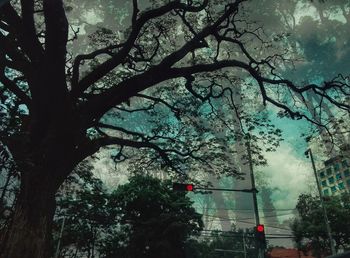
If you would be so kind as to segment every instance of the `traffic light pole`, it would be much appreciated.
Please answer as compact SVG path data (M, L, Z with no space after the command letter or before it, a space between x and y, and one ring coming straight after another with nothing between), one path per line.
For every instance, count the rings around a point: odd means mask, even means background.
M248 158L250 174L252 189L256 189L255 184L255 179L254 175L252 158L251 153L250 139L250 135L248 135L247 148ZM258 208L256 192L255 190L253 193L253 205L254 209L256 226L258 226L260 223ZM263 258L264 256L264 251L258 243L258 241L256 238L256 245L258 253L258 258Z
M199 187L198 187L193 184L185 183L173 183L173 190L176 191L188 192L192 192L196 193L196 190L216 191L225 191L240 192L255 193L258 191L254 188L250 189L236 189L218 188Z
M323 215L325 223L328 236L330 242L331 252L333 256L334 254L335 256L336 252L333 240L328 218L326 209L323 201L322 194L319 182L315 165L311 149L308 149L305 153L305 154L309 153L313 169L314 175L315 177L318 190L320 201L323 212Z
M251 153L250 142L250 137L247 143L248 158L250 174L252 189L256 189L255 186L255 180L253 168ZM259 225L260 223L257 200L256 191L254 191L253 194L253 204L254 208L255 218L256 225Z
M194 187L194 192L195 190L199 190L216 191L223 191L240 192L255 193L259 192L254 188L250 189L236 189L220 188L216 188L200 187Z

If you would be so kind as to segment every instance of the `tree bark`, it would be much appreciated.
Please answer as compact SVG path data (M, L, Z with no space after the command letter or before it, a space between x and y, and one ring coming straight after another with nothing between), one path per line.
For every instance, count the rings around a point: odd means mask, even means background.
M78 147L81 136L69 116L67 114L66 119L66 123L56 117L57 124L50 125L47 132L37 144L31 144L32 148L28 148L24 139L23 153L15 152L21 173L21 180L20 190L17 200L14 215L3 245L0 256L2 258L48 258L53 254L52 243L52 225L56 206L55 195L58 189L77 164L89 154L87 153L81 154L80 148ZM73 112L65 112L69 115Z
M18 198L14 215L11 225L6 238L4 247L2 251L1 257L12 258L48 258L51 254L51 237L52 239L51 232L56 203L55 202L55 196L56 188L51 185L48 180L42 180L43 175L39 173L35 180L28 180L22 181L20 192ZM47 175L45 179L49 179Z

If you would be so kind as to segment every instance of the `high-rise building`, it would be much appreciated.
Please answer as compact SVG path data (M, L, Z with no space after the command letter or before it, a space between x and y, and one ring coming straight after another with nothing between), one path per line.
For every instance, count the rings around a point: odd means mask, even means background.
M324 167L318 170L318 174L319 182L323 195L326 196L337 195L346 192L350 192L350 160L349 155L339 155L324 162Z

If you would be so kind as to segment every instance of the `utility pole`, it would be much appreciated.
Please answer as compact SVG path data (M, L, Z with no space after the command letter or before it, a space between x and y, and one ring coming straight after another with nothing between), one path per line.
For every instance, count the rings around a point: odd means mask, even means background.
M254 209L256 226L258 226L260 223L258 208L257 199L256 193L257 193L255 185L255 179L254 175L252 158L251 153L250 139L251 140L249 133L248 135L247 148L248 155L248 159L250 172L251 181L252 189L255 191L252 191L253 195L253 205ZM258 258L263 258L264 256L264 250L258 244L257 238L256 240L256 246L258 253Z
M243 244L244 258L247 258L247 251L245 239L245 234L244 230L242 236Z
M334 244L328 218L326 209L324 203L323 198L323 194L322 194L319 182L315 165L311 149L310 148L305 152L306 156L308 154L310 154L310 157L315 177L319 195L321 205L323 212L324 221L325 223L328 236L330 243L331 251L332 255L335 255L336 253Z

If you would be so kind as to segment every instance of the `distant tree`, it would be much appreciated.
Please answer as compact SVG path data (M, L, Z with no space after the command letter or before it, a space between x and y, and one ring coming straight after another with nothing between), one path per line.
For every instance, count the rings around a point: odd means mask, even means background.
M252 230L234 230L230 231L224 232L215 231L207 232L203 232L199 240L195 240L189 241L186 247L186 258L226 258L234 256L238 258L251 257L256 257L257 255L255 245L255 241L254 234Z
M198 236L203 227L203 223L201 217L192 206L192 202L185 192L174 192L169 181L163 183L158 179L148 176L135 176L130 179L129 183L121 186L111 194L109 203L110 209L114 209L119 222L123 227L127 240L122 245L116 241L120 236L111 237L109 241L113 246L106 246L105 251L107 257L128 257L132 258L143 257L157 258L168 257L185 257L184 249L187 241L192 236Z
M76 169L74 174L69 177L61 188L57 195L57 208L55 216L53 231L55 246L55 251L57 248L57 242L61 243L59 247L61 256L64 257L72 255L74 257L95 257L96 253L110 231L117 222L110 212L107 205L110 196L101 180L94 177L91 171L91 166L87 163L83 163Z
M32 258L50 257L51 250L51 229L56 206L55 194L68 176L81 161L97 152L100 148L113 145L120 148L114 160L125 159L124 151L129 148L150 150L151 156L148 163L162 160L162 164L175 170L186 170L185 162L194 161L205 169L218 173L227 171L226 157L216 141L205 132L195 122L194 116L201 115L208 119L221 119L216 114L214 100L222 97L240 119L233 96L238 85L245 85L247 113L253 112L250 107L253 99L260 99L264 105L271 104L280 109L280 114L296 119L303 118L318 123L305 108L305 94L310 91L321 97L319 103L328 103L339 110L348 111L349 107L343 100L349 93L347 77L340 76L320 84L297 85L281 77L281 71L289 60L275 43L269 41L271 35L264 35L261 26L250 19L244 8L244 0L226 1L217 0L189 1L123 1L95 2L92 14L102 12L108 20L122 19L126 22L111 29L101 26L88 35L89 42L74 47L72 42L79 36L77 26L88 31L91 27L90 21L73 24L83 16L91 17L90 12L79 12L85 4L74 6L73 1L53 0L8 1L0 10L0 106L16 127L8 134L1 134L1 140L9 149L20 174L20 187L13 218L0 256L15 258L27 257ZM138 130L139 121L148 120L146 116L136 112L146 110L160 115L148 121L152 128L148 130ZM190 103L205 103L205 108L200 106L202 112L193 112ZM127 4L126 13L117 13L119 8L111 7L112 2L117 6ZM192 95L193 101L184 103L182 97ZM79 17L67 17L73 9ZM114 10L117 18L102 9ZM164 110L173 118L164 120ZM226 164L225 169L220 168L219 164ZM186 111L194 114L189 117Z
M54 231L55 244L60 242L60 257L70 256L77 257L94 257L98 255L105 258L122 257L128 258L147 257L184 257L184 250L190 237L197 236L203 228L203 223L200 215L195 211L189 198L185 196L185 193L173 192L170 186L170 182L164 182L148 176L135 176L130 178L130 182L117 188L118 189L111 193L105 190L101 181L89 177L86 170L85 182L73 193L62 193L58 200L58 207L55 218ZM62 236L59 235L63 224ZM71 183L77 181L72 178Z
M319 198L305 194L299 196L298 202L296 207L300 217L295 219L292 223L291 227L297 247L301 250L306 250L311 249L316 256L319 257L326 254L330 254L330 245L329 238L327 233L322 210ZM324 202L332 233L332 237L335 242L336 251L340 248L345 249L350 249L350 222L348 218L350 211L350 194L346 193L338 196L327 197Z

